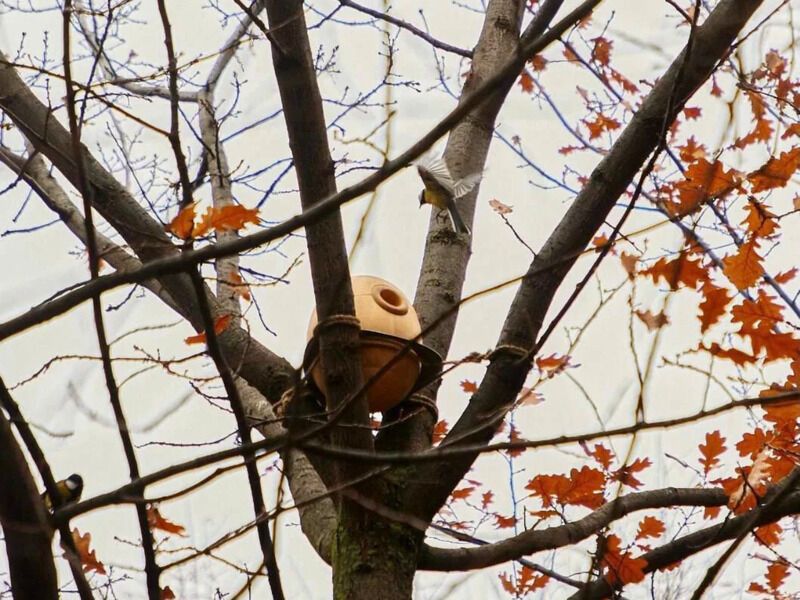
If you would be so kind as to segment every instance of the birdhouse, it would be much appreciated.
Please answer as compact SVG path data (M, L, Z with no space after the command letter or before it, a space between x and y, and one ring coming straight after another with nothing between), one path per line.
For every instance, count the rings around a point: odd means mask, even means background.
M416 311L402 292L388 281L373 276L353 276L352 283L356 316L359 320L361 328L361 357L364 382L368 381L383 369L387 368L375 381L371 382L367 391L367 398L370 412L384 412L400 403L411 393L429 383L441 367L441 357L434 351L424 346L420 338L421 328ZM305 354L304 366L321 393L325 395L324 371L319 356L319 344L314 332L318 322L316 310L311 315L308 331L308 343Z

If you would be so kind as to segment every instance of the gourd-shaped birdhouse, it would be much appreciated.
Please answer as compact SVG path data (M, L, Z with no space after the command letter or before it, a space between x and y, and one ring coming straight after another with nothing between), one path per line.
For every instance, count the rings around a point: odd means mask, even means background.
M364 383L368 381L391 362L390 367L368 386L367 397L370 412L384 412L402 402L409 394L430 382L441 367L441 357L434 351L424 346L420 338L421 328L416 311L402 292L395 286L381 278L370 276L354 276L351 281L354 296L355 312L361 327L361 355ZM305 354L304 367L320 391L325 395L324 371L320 360L318 339L314 334L318 322L316 310L311 315L308 331L308 343Z

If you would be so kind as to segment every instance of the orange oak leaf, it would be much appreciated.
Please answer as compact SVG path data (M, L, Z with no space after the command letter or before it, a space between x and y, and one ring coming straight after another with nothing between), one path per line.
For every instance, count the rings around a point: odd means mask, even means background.
M168 533L175 534L181 536L185 536L186 532L184 527L168 520L161 515L157 507L153 506L148 506L147 511L147 518L149 527L152 529L164 531Z
M592 52L592 58L603 65L608 65L610 61L610 54L614 42L603 37L598 37L593 39L594 45Z
M432 443L437 444L443 439L449 430L448 423L446 420L439 420L436 424L433 430L432 437Z
M599 250L604 248L608 243L608 237L604 234L598 234L592 241L592 245Z
M241 205L227 205L215 210L211 222L212 227L216 230L221 231L227 231L238 230L242 228L248 223L259 224L258 208L248 209Z
M505 517L495 513L495 523L497 528L501 529L506 528L510 528L514 527L517 521L517 518L513 516Z
M216 210L214 207L208 207L198 223L196 223L192 232L192 236L195 238L203 237L211 231L213 227L212 223Z
M571 357L568 355L562 355L560 356L555 353L546 357L537 358L535 362L538 369L549 378L553 377L567 368L578 366L570 364Z
M234 293L247 302L251 301L252 298L249 287L244 281L241 275L238 271L233 271L228 278L228 283L233 289Z
M512 443L523 442L524 438L520 435L518 429L513 425L511 425L509 431L509 436L508 441ZM512 458L520 455L526 450L522 447L514 447L506 450L506 454Z
M570 505L578 505L596 509L604 503L603 489L605 484L605 475L599 470L584 466L580 470L573 468L569 477L562 475L539 475L530 480L525 487L541 499L543 505L547 508L553 507L557 504Z
M647 516L642 519L639 525L636 537L636 540L639 540L649 538L657 538L664 534L665 530L665 526L663 522L655 517Z
M628 275L628 278L632 280L636 274L636 267L638 260L639 260L637 256L624 252L620 253L620 260L624 269Z
M799 268L795 267L791 269L777 274L773 277L777 283L784 284L790 281L796 276Z
M788 575L788 565L781 563L773 563L768 566L766 576L767 583L773 592L777 592Z
M593 458L602 466L604 470L608 470L613 462L614 456L613 452L608 449L602 444L596 444L592 451L586 453Z
M469 380L462 380L460 384L463 391L469 394L473 394L477 392L478 388L477 384L473 381Z
M675 186L678 196L677 214L686 215L692 212L708 200L723 196L737 187L741 179L741 175L734 169L727 170L719 161L710 162L704 158L699 158L689 165L686 171L684 180L679 182Z
M733 322L741 325L739 333L743 335L748 335L755 332L770 333L775 327L783 321L783 307L776 302L776 297L771 296L762 289L758 291L758 295L755 300L745 298L740 305L734 306L731 312Z
M702 113L702 109L699 107L687 107L683 109L684 116L688 120L695 120L699 119Z
M473 486L465 486L465 487L455 490L451 493L451 498L455 500L463 500L469 497L476 488Z
M771 464L767 452L761 451L757 456L750 468L737 468L740 476L734 479L738 485L731 491L723 485L729 496L728 506L738 515L755 507L757 503L756 495L761 498L766 492L766 484L769 480Z
M739 247L736 253L723 259L723 272L734 285L740 290L745 290L753 285L760 279L764 272L763 268L761 264L762 259L757 252L759 245L757 239L753 238Z
M217 318L214 323L214 330L215 334L219 335L225 331L231 322L232 316L233 315L227 314ZM207 340L205 331L185 338L184 342L188 345L206 343Z
M702 266L699 260L688 258L684 253L676 258L669 260L663 257L659 259L647 269L640 271L639 275L651 277L656 284L662 278L669 285L672 290L677 290L681 284L695 289L699 283L708 279L708 273Z
M169 586L167 586L161 589L160 600L175 600L176 596Z
M509 214L513 212L513 208L507 205L496 199L489 200L490 207L499 214L504 215Z
M700 346L705 350L714 356L718 358L726 359L730 360L736 364L742 366L755 363L758 359L754 356L743 351L733 348L724 348L715 342L707 346Z
M94 550L90 550L91 540L91 533L81 534L79 530L76 528L72 530L73 541L84 572L95 572L102 575L107 574L103 563L98 560Z
M522 406L534 406L544 401L544 396L533 388L527 387L522 387L516 401L516 404Z
M678 147L680 158L685 161L691 163L698 159L705 158L707 154L704 144L698 144L693 135L691 136L684 145Z
M749 201L745 208L747 215L741 224L745 225L750 234L755 237L768 237L776 232L778 224L775 219L776 215L770 211L766 205L762 205L754 201Z
M647 311L635 310L636 315L645 325L649 331L654 331L659 329L665 325L669 324L669 318L663 311L655 314L648 310Z
M766 421L778 424L794 424L800 416L800 401L794 401L790 400L786 402L781 402L764 406L765 413L764 418ZM769 397L768 391L759 395L763 397Z
M772 157L763 165L758 169L748 174L747 178L751 184L753 193L784 187L794 173L800 166L800 147L796 147L791 150L782 153L777 157Z
M488 491L483 493L481 499L481 506L483 510L486 510L493 500L494 493L492 491Z
M719 462L719 458L726 449L725 443L725 438L721 436L720 431L716 430L705 435L705 444L700 444L699 449L702 455L699 461L704 468L704 473L708 474L712 468L718 466Z
M759 542L769 547L780 543L780 537L783 530L781 526L777 523L772 523L755 529L754 535Z
M766 117L766 105L761 95L753 90L746 90L745 94L750 104L751 110L755 124L751 132L735 141L734 146L741 149L756 142L767 142L771 137L773 130L771 122Z
M505 573L501 573L499 577L502 586L505 591L519 598L526 597L535 591L544 588L550 580L549 576L538 574L532 569L526 566L522 566L518 572L517 570L512 578Z
M720 319L725 314L727 306L732 298L728 291L724 288L718 287L709 280L703 282L700 291L704 299L699 305L700 311L699 317L701 325L701 333L704 333Z
M599 114L598 114L594 121L583 120L583 121L589 131L589 139L592 140L598 138L605 132L613 131L620 127L620 122L612 118Z
M530 74L526 71L523 71L520 75L520 77L518 82L520 86L525 93L532 93L534 89L534 81Z
M743 434L742 440L735 445L741 457L749 456L753 459L759 454L767 443L769 439L764 431L759 426L751 433L747 433Z
M638 489L644 484L633 475L651 466L651 462L649 458L638 458L628 465L624 465L614 472L612 476L614 480L618 481L624 485L636 489Z
M168 230L177 237L183 240L186 240L192 237L195 215L195 204L191 203L183 208L173 220L168 224Z
M528 60L528 64L536 71L539 72L544 71L548 63L547 59L540 54L535 54L532 58Z
M635 583L643 580L645 576L644 570L647 566L647 562L643 557L635 558L621 549L621 539L615 535L608 535L605 542L605 547L601 563L607 570L606 578L612 585L617 582L622 584Z

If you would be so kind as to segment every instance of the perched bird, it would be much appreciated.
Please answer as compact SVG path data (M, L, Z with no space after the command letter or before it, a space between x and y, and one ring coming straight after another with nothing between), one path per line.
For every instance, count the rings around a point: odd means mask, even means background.
M444 159L429 153L420 158L416 164L419 175L425 186L419 197L421 206L426 203L430 204L442 210L448 210L456 232L469 234L470 230L463 221L456 207L455 200L463 196L473 189L483 176L480 172L472 174L455 181Z
M61 500L61 506L78 501L81 496L83 488L83 481L81 476L77 474L72 474L66 479L56 482L56 488ZM43 502L48 510L53 510L54 507L49 494L46 490L41 495Z

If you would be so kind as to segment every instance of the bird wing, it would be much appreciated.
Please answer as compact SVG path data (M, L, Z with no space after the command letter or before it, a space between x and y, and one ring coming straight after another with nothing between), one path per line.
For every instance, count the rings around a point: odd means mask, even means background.
M424 183L437 183L441 186L446 187L449 191L453 189L454 182L446 163L443 159L430 152L424 155L415 163L417 167L418 172Z
M479 183L482 178L483 174L482 172L477 172L462 178L453 184L452 190L455 198L460 198L468 193Z

